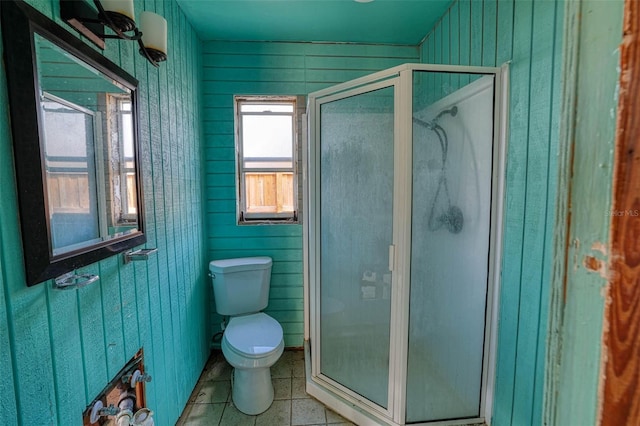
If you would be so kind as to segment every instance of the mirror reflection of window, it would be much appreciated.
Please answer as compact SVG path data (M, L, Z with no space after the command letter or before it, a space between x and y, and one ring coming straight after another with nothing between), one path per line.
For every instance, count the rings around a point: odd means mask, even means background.
M95 128L95 114L91 111L52 95L44 93L42 101L43 118L46 138L45 149L45 165L48 194L53 254L71 249L75 246L90 241L94 241L100 237L100 223L97 206L97 173L94 149Z
M118 111L122 130L120 140L122 144L122 151L124 155L121 159L121 164L124 166L122 171L124 176L125 188L123 195L124 204L122 215L127 221L135 220L137 213L135 177L135 163L133 137L134 133L132 115L132 102L128 97L118 99Z
M111 225L116 233L137 226L137 214L135 168L134 134L132 112L132 103L129 95L113 94L106 94L105 99L107 132L110 138L105 158L108 164L108 193L107 197L110 201L108 208Z
M39 35L35 33L41 101L46 180L52 255L59 255L138 231L138 215L134 143L133 104L131 91Z

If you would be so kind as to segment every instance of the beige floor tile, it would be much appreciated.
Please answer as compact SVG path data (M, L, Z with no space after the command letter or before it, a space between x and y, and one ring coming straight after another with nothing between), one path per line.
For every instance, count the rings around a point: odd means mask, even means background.
M263 413L258 415L256 419L256 426L289 426L291 423L291 400L275 400L269 409Z
M291 383L291 378L283 378L279 379L275 378L277 379L272 379L274 390L274 399L277 400L291 399L292 392Z
M291 363L293 355L293 352L291 351L285 350L281 356L278 361L281 362Z
M230 380L231 376L232 367L228 364L220 352L220 355L213 356L212 359L215 361L210 361L205 369L202 376L200 380L205 381L226 381Z
M310 395L307 394L305 390L305 378L296 377L292 379L292 399L310 398Z
M188 426L213 426L218 425L222 416L225 404L193 404L190 408L188 415L181 425Z
M313 399L294 399L292 402L292 425L305 425L324 424L326 423L325 408L321 403Z
M288 378L292 377L292 366L289 357L281 357L271 368L271 374L272 378Z
M226 404L221 421L219 426L251 426L255 425L256 416L250 416L245 414L241 412L234 406L232 402Z
M293 377L305 377L305 365L304 360L294 360L292 366L292 373Z
M197 386L191 400L192 403L218 403L227 402L228 400L231 388L230 381L205 381Z
M287 351L290 353L290 357L292 361L295 361L300 360L304 361L305 357L304 352L303 350L293 350L291 351Z

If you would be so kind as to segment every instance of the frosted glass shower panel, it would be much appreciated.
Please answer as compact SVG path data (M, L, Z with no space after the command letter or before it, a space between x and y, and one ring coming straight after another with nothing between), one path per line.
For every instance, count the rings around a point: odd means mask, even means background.
M390 317L390 292L391 274L389 270L388 248L392 241L392 232L394 133L394 87L388 87L322 104L320 111L320 167L321 171L320 192L320 245L321 267L320 274L321 356L320 369L322 374L383 407L388 405Z
M458 75L415 71L413 87L413 153L412 176L413 193L411 249L411 285L407 389L407 422L413 422L476 417L480 415L489 255L492 182L494 76ZM440 99L433 99L432 81L440 82Z

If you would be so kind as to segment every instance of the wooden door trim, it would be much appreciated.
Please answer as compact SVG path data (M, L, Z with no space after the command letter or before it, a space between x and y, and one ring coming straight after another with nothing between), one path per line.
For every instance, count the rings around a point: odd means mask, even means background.
M613 197L610 227L611 243L610 270L603 336L604 351L603 370L604 374L601 385L600 406L600 425L606 426L640 425L640 3L636 0L625 0L624 35L620 50L620 81L613 179Z

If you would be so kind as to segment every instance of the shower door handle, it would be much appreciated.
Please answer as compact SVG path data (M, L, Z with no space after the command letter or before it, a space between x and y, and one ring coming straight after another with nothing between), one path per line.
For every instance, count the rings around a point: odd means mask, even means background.
M395 245L391 244L393 245L389 245L389 254L388 267L389 271L393 271L394 270L395 262Z

